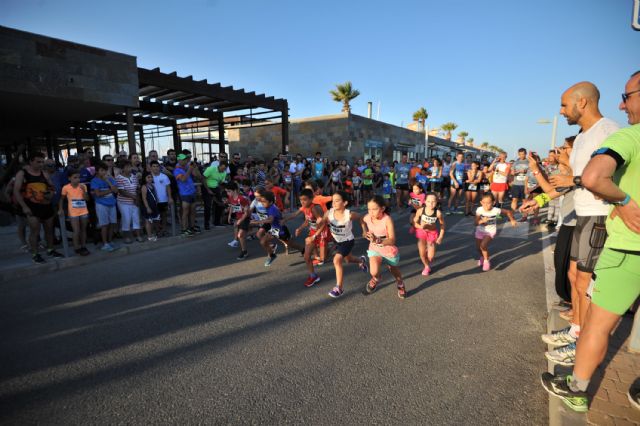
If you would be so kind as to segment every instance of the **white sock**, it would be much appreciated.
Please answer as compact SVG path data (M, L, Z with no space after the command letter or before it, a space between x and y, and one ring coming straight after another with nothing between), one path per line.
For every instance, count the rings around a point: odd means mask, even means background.
M580 331L580 326L572 323L569 331L569 335L574 338L576 339L579 337Z

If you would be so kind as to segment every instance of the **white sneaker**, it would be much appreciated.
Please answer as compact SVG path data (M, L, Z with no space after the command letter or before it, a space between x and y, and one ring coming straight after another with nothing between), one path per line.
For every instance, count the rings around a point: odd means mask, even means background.
M239 246L239 242L238 241L234 239L235 240L233 240L227 244L230 245L228 246L235 248Z

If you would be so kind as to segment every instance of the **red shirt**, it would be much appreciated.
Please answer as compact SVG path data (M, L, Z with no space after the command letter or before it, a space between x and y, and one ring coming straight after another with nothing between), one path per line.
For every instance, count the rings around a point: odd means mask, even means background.
M230 207L232 213L236 219L241 218L244 214L245 208L250 205L250 201L245 197L239 194L237 198L228 198L228 203Z
M312 204L317 204L321 206L323 213L326 213L327 209L327 204L332 201L332 197L330 196L315 195L312 201L314 203Z
M285 197L287 193L287 191L277 186L273 186L271 189L275 197L275 203L279 210L283 211L284 209L283 197Z

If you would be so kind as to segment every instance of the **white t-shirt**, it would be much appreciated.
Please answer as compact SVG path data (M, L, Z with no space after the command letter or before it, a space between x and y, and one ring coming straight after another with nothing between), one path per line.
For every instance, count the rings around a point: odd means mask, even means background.
M328 214L329 224L330 231L334 239L338 243L347 241L355 239L352 230L352 224L350 215L350 211L347 209L344 210L344 214L343 221L339 221L334 215L334 208L330 209Z
M495 165L495 169L493 178L493 182L496 183L506 183L507 181L507 170L509 166L509 164L505 162L506 163L498 163Z
M169 178L165 174L161 173L157 176L153 175L154 184L156 189L156 193L158 201L158 203L164 203L168 202L167 188L170 184Z
M579 134L576 137L570 157L570 163L574 176L581 176L594 151L598 149L607 137L619 129L619 125L615 122L607 118L602 118L586 131ZM574 196L575 209L577 216L604 216L608 215L610 206L606 205L602 200L596 200L593 194L585 188L576 188Z
M289 172L292 174L294 174L298 172L301 172L305 167L303 162L298 163L292 162L290 165Z
M476 230L482 232L491 234L495 234L497 231L497 216L499 216L501 212L501 209L497 207L493 207L491 210L487 211L481 206L476 209L476 216L479 216L483 218L489 218L489 221L483 224L479 224L476 226Z

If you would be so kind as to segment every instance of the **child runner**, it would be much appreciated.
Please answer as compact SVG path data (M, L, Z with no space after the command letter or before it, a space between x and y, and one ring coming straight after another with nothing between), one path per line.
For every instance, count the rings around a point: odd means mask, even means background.
M437 208L438 204L438 196L434 193L428 193L426 197L424 204L421 209L417 211L414 221L415 230L420 258L424 266L422 273L423 276L428 276L431 271L431 266L435 256L436 248L435 246L441 244L445 231L445 222L441 211ZM440 225L440 229L438 233L436 225L438 221Z
M489 244L495 236L497 231L497 219L499 215L506 215L514 228L517 224L511 210L502 209L494 206L495 200L493 194L489 193L483 195L480 202L481 206L477 208L476 213L475 222L476 228L475 232L476 246L480 253L480 257L477 265L482 267L483 271L489 271L490 265L488 247Z
M482 167L482 179L480 183L480 189L479 193L482 195L491 192L490 187L491 183L490 180L489 165L485 163Z
M358 173L357 169L354 168L354 170L352 174L353 194L355 207L358 208L360 207L360 199L362 180Z
M280 210L275 205L275 197L273 193L268 191L260 192L259 200L266 210L266 219L252 220L251 225L259 225L264 231L260 239L260 243L268 255L267 259L264 263L265 267L269 267L276 260L277 256L273 248L270 243L273 237L282 242L286 245L290 237L290 233L287 227L280 224L282 217Z
M483 176L482 172L479 170L480 164L478 161L472 161L470 169L466 172L465 193L466 198L465 209L465 216L473 216L473 210L481 182L482 182Z
M63 214L64 199L66 198L68 203L68 217L72 227L73 233L73 244L76 254L83 256L91 254L86 247L86 231L89 215L87 207L87 202L89 198L86 185L80 183L80 171L76 169L68 172L69 183L62 187L61 196L59 202L58 213Z
M144 179L144 183L141 188L141 193L143 205L142 212L142 216L145 221L145 227L149 241L157 241L157 229L161 221L157 195L155 188L153 175L150 173L146 173Z
M356 257L351 255L355 242L355 240L352 229L352 221L360 221L361 218L359 214L346 209L348 202L348 194L342 191L337 191L332 197L332 208L325 214L322 226L328 227L336 244L336 252L333 261L336 272L336 286L328 293L331 298L339 298L343 293L343 263L345 260L349 263L357 263L360 269L367 273L368 269L366 264L367 260L365 256Z
M436 157L433 161L433 165L430 169L430 178L429 176L430 191L439 194L439 198L443 197L442 196L442 192L443 172L442 162Z
M464 180L465 170L464 155L461 151L456 154L456 160L452 165L450 171L451 186L450 187L450 195L448 203L448 210L445 214L450 215L453 213L457 213L458 199L462 197L462 193L464 188Z
M240 254L237 258L237 260L243 260L247 258L248 254L246 244L246 236L249 229L249 225L251 220L249 207L250 203L249 199L239 193L238 185L234 182L230 182L225 188L227 195L227 201L229 205L229 213L228 222L231 223L231 217L235 218L234 227L234 236L239 242L241 250Z
M398 296L403 300L406 296L406 290L400 271L397 266L400 260L399 251L396 245L394 224L392 219L386 212L386 205L384 199L379 196L372 196L367 203L368 212L361 221L363 235L370 243L367 253L369 258L371 279L366 287L366 291L369 295L374 292L379 281L382 263L385 263L390 272L395 278L398 291Z
M319 257L314 260L314 265L319 266L323 265L327 255L328 245L331 241L331 235L327 227L320 232L320 236L316 238L316 247ZM322 196L322 188L319 186L317 181L311 180L307 180L304 187L312 190L314 194L313 201L314 204L320 205L324 213L328 210L327 206L332 200L332 196Z
M383 175L382 191L382 195L387 207L387 208L391 208L391 200L393 192L393 185L390 179L390 175L387 173Z
M411 212L409 216L409 233L415 233L414 223L414 219L417 209L423 206L426 196L421 185L419 183L415 182L412 187L412 191L409 195L409 204L411 208Z
M304 216L304 221L295 231L296 238L301 234L305 227L309 227L309 236L305 239L304 258L309 272L309 276L303 285L306 287L310 287L319 282L320 278L315 271L312 256L316 240L320 234L318 228L322 225L323 217L323 212L321 207L313 202L314 195L311 189L305 188L301 190L299 198L301 205L299 210ZM289 219L284 219L283 223Z

